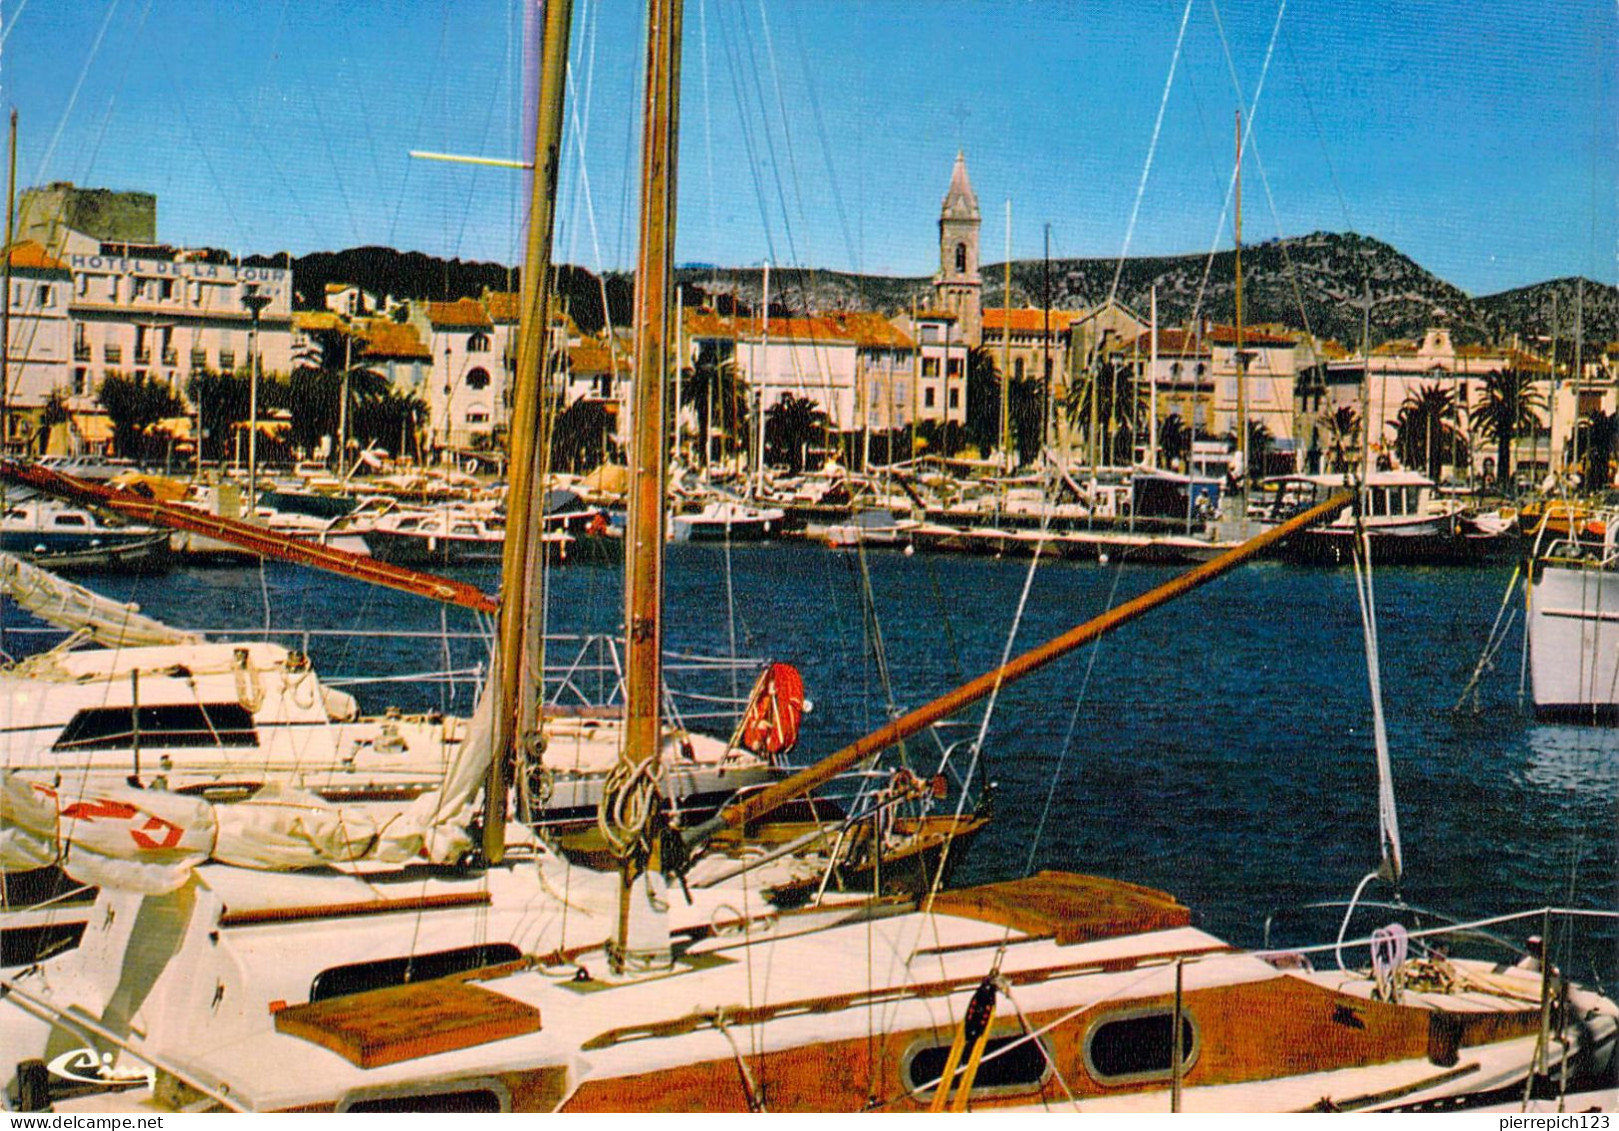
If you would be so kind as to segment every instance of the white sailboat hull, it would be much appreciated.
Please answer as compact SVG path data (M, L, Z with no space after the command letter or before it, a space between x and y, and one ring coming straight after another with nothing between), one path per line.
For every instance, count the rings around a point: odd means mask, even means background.
M1619 716L1619 573L1594 564L1547 564L1540 568L1531 588L1529 625L1531 674L1536 716L1590 722L1614 722Z

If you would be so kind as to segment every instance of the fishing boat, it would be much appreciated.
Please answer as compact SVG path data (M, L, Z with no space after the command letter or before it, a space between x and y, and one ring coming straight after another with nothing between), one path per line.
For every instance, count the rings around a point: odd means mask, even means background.
M1619 547L1615 541L1619 515L1612 512L1590 516L1576 532L1560 534L1542 531L1530 560L1528 622L1529 661L1535 714L1546 719L1608 724L1619 722Z
M695 510L672 514L669 520L670 539L677 542L767 541L781 531L786 512L778 508L761 507L736 499L721 497L705 502Z
M660 732L664 442L680 30L679 0L650 0L632 464L627 552L625 753L599 815L617 867L608 873L572 868L520 831L507 838L504 752L523 741L525 649L503 631L499 673L443 786L395 828L368 828L289 796L247 810L155 795L117 802L11 789L8 812L20 815L9 851L57 852L68 805L68 863L89 873L141 866L120 891L106 886L83 947L0 981L0 1019L16 1106L78 1114L127 1109L298 1111L962 1110L1073 1107L1080 1111L1375 1110L1498 1095L1538 1077L1580 1079L1610 1067L1619 1008L1533 958L1498 963L1443 954L1427 940L1455 934L1394 931L1337 945L1338 969L1312 970L1310 952L1243 952L1198 927L1174 896L1116 879L1049 872L910 898L834 897L791 912L764 908L746 883L682 889L686 857L893 745L1229 570L1347 504L1340 494L1241 547L1018 657L698 824L666 824L649 784ZM543 152L556 146L570 5L547 5L538 140ZM548 242L551 163L536 160L530 240ZM514 475L527 479L528 396L521 384L514 412ZM505 565L513 594L526 585L531 538L513 534ZM464 812L481 792L484 816L476 848ZM328 866L266 877L270 860ZM523 623L522 601L502 605L503 630ZM137 843L161 831L167 856Z
M1350 562L1357 530L1362 528L1370 538L1374 560L1383 563L1429 563L1477 559L1482 552L1480 540L1465 538L1460 523L1461 503L1437 496L1432 480L1416 471L1369 471L1357 488L1360 500L1360 527L1353 516L1345 515L1290 542L1286 555L1294 560L1335 564ZM1260 481L1258 494L1248 502L1248 516L1270 527L1337 491L1355 486L1356 478L1348 473L1272 477Z
M107 523L93 510L41 496L16 501L0 515L0 552L14 554L46 566L79 570L166 569L169 563L169 536L166 530L142 524Z

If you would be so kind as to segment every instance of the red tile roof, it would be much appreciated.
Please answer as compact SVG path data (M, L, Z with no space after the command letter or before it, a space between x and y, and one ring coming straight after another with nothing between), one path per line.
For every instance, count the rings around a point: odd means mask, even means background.
M482 304L492 322L514 324L520 320L520 294L513 292L486 291L483 295Z
M768 334L771 339L829 343L848 342L862 348L886 348L905 349L914 347L912 339L879 314L868 312L843 312L838 314L808 317L771 317L768 321ZM761 318L722 316L706 310L687 311L685 319L686 333L692 337L731 339L757 339L761 337Z
M428 348L420 339L414 326L407 323L396 323L384 317L365 322L360 329L360 336L364 343L363 351L364 356L407 359L431 359L431 354Z
M1015 334L1042 334L1046 326L1045 312L1042 308L1026 307L1022 308L988 308L983 311L983 330L1000 332L1010 323L1011 332ZM1073 322L1085 317L1085 312L1053 309L1050 312L1050 329L1053 334L1065 332Z
M1158 350L1161 356L1184 356L1207 357L1211 355L1207 340L1187 330L1161 327L1158 332ZM1118 341L1112 348L1114 353L1128 352L1135 347L1143 357L1149 355L1152 348L1151 332L1149 331L1134 339Z
M65 272L69 270L65 263L47 253L42 245L32 240L24 240L11 246L9 256L10 264L13 269L25 269L59 271Z
M298 311L293 313L292 319L294 328L303 331L339 331L345 328L345 322L337 313L325 310L319 311Z
M1256 326L1243 328L1243 344L1245 348L1256 347L1289 347L1297 344L1293 338L1281 334L1269 332ZM1206 334L1207 339L1219 345L1236 345L1236 330L1234 326L1217 324L1210 327Z
M478 300L462 298L452 302L428 302L427 307L428 320L435 327L485 329L493 327L490 317Z
M568 348L569 369L576 376L594 376L609 373L616 367L618 373L629 370L629 358L621 354L615 355L603 341L588 339Z

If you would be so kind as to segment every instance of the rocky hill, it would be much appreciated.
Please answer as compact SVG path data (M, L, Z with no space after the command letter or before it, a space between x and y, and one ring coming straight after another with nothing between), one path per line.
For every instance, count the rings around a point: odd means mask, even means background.
M1419 336L1429 325L1449 326L1458 341L1551 334L1554 296L1557 335L1566 341L1573 336L1577 281L1570 277L1476 298L1426 270L1392 246L1366 236L1321 232L1243 249L1245 321L1305 328L1353 347L1362 337L1363 295L1371 293L1370 334L1373 342ZM1117 281L1117 298L1146 317L1151 286L1157 285L1160 320L1177 325L1198 316L1229 323L1235 308L1234 253L1128 259L1063 259L1050 262L1051 303L1058 308L1088 308L1106 300ZM294 258L294 284L301 308L318 307L327 282L354 282L380 295L444 300L517 286L517 273L499 264L445 260L378 247ZM931 303L931 280L785 268L771 272L772 309L782 312L876 309L892 314ZM576 320L589 331L604 323L603 295L616 325L629 319L631 287L626 275L610 274L603 280L580 268L565 268L560 287ZM760 299L763 271L692 265L677 271L691 301L706 299L752 311ZM1619 289L1586 280L1581 300L1585 338L1592 343L1619 339ZM1025 260L1012 264L1012 304L1039 306L1043 289L1043 263ZM985 305L1002 305L1001 264L983 267Z

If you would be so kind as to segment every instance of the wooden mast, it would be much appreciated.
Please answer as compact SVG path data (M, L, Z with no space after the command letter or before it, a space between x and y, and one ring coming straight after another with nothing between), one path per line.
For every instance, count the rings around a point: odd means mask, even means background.
M1343 492L1152 590L1057 637L888 724L797 773L744 800L726 805L716 816L684 834L688 845L700 844L719 831L754 821L782 804L821 785L853 765L953 715L990 694L1148 612L1220 576L1302 529L1330 519L1352 502L1352 492Z
M1010 473L1016 465L1011 457L1010 428L1010 370L1011 300L1011 242L1012 202L1010 196L1006 202L1006 240L1003 282L1003 301L1004 311L1001 366L999 435L1003 464L1003 473Z
M1252 474L1249 464L1248 413L1247 408L1246 356L1244 352L1243 331L1242 230L1242 195L1241 178L1242 156L1242 116L1239 108L1236 113L1235 223L1234 230L1235 264L1235 348L1239 450L1242 456L1243 480L1247 481Z
M11 389L10 346L12 261L14 237L16 162L18 111L14 108L11 112L9 122L8 184L6 201L4 283L3 295L0 295L0 453L4 452L11 439Z
M670 291L673 284L681 17L682 0L649 0L638 258L636 277L635 368L632 404L632 454L625 547L625 732L620 764L602 799L603 824L633 808L640 810L630 827L619 828L622 878L617 925L610 950L615 968L621 967L629 947L632 886L651 855L639 855L636 842L644 843L651 809L657 804L655 795L643 806L623 806L622 797L631 791L651 792L651 776L661 749L661 604L664 566L666 465L665 428L665 386L670 364Z
M521 279L521 305L510 438L507 533L502 560L503 597L499 616L497 750L487 778L483 851L486 861L497 864L503 856L507 773L526 724L535 725L534 711L543 682L543 631L531 631L531 620L542 614L534 564L544 502L537 473L543 455L537 442L546 378L547 313L558 164L565 105L565 80L573 0L547 0L543 22L528 235Z

